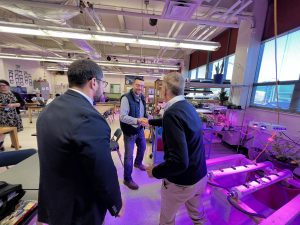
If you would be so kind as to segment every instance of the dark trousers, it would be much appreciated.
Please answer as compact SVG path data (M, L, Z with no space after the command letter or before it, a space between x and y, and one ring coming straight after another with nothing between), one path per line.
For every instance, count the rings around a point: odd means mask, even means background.
M146 148L146 142L144 134L144 129L140 129L138 133L136 135L128 136L124 134L123 136L124 138L125 153L124 158L124 180L129 181L133 180L132 179L131 174L132 174L133 166L133 158L134 144L138 145L137 146L137 152L136 157L134 163L136 165L141 165L143 160L144 153Z

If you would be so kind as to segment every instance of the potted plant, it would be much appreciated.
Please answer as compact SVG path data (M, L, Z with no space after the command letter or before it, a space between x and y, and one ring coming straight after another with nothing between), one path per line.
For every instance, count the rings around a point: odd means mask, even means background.
M228 99L227 92L226 91L222 91L219 93L219 97L220 105L224 105L225 102L229 100Z
M223 80L223 76L224 64L224 58L221 64L221 66L219 62L218 63L215 67L216 74L214 74L214 82L218 84L222 84Z

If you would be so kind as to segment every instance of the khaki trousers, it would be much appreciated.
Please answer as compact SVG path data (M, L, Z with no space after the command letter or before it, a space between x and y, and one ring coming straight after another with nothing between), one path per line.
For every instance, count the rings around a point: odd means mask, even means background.
M160 225L175 225L175 220L176 214L179 208L183 204L185 204L187 210L190 217L195 225L200 225L205 224L206 218L201 198L202 193L205 191L207 180L207 176L204 176L200 181L193 185L187 186L177 185L168 181L167 179L164 179L162 183L161 194L161 204L160 221Z

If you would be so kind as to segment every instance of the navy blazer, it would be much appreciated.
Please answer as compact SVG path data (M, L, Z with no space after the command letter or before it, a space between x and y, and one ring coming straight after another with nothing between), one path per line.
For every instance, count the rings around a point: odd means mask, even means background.
M80 94L69 89L65 94L55 99L52 103L48 105L40 115L37 121L37 133L38 149L40 164L40 179L38 205L38 221L53 225L67 225L71 224L90 225L102 224L107 208L112 215L117 215L122 205L120 190L116 169L112 159L109 145L110 143L110 128L106 121L94 107Z
M163 129L163 134L162 134L164 149L164 162L154 167L152 172L154 177L159 179L164 178L168 179L170 182L181 185L192 185L196 183L206 175L207 171L205 155L205 149L203 144L202 127L201 121L194 107L185 100L183 101L178 101L168 108L165 112L162 119L149 120L150 125L158 126L162 125Z

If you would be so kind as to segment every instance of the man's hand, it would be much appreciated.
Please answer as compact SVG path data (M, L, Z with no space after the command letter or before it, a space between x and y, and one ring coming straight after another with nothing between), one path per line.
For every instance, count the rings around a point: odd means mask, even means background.
M149 126L148 119L146 118L138 118L137 120L138 124L144 126L144 127Z
M155 166L152 165L150 165L146 167L146 170L149 177L152 178L154 177L152 173L153 167Z

